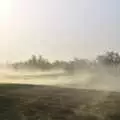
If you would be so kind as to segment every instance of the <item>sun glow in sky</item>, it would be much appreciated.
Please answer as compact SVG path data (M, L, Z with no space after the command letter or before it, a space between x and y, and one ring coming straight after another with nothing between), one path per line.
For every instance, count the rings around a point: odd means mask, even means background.
M120 4L119 0L0 0L0 57L1 55L0 61L6 61L6 60L10 61L22 59L26 59L33 54L42 54L47 58L51 60L58 59L70 59L74 57L94 58L98 53L110 49L120 51L120 36L119 34L120 28L119 24L120 18L119 6Z
M12 0L0 0L0 15L1 17L10 16L10 15L12 8Z

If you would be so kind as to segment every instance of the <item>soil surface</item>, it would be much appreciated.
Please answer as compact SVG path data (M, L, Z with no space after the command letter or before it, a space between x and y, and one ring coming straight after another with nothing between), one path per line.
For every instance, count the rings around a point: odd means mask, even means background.
M63 88L52 86L41 86L13 84L3 84L1 85L0 86L0 120L120 120L120 93L118 92L101 91L91 90L79 89Z

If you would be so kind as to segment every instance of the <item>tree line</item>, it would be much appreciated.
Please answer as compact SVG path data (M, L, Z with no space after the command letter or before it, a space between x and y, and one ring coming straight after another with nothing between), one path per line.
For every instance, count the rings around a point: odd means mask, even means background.
M118 67L116 66L120 65L120 54L117 52L113 51L109 51L101 55L98 55L95 60L92 61L84 59L74 58L73 60L69 61L58 60L51 62L47 59L46 59L42 56L41 55L37 57L36 55L32 55L31 58L25 61L13 63L12 66L15 69L33 69L44 70L42 71L46 70L61 69L62 69L66 71L72 72L76 70L79 70L89 68L92 66L93 67L94 65L98 65L98 64L106 66L113 66Z

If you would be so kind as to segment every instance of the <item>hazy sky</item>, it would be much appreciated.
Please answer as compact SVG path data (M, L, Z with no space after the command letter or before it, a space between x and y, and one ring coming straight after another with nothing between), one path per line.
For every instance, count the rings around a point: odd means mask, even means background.
M115 50L120 51L120 33L119 35L120 27L120 0L0 0L0 61L26 59L33 54L41 54L43 55L51 60L58 59L70 59L74 57L87 58L92 58L101 52L111 49Z

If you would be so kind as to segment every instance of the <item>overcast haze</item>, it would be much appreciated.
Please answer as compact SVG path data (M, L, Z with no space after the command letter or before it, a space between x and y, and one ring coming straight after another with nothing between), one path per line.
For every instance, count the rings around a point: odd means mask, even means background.
M6 61L6 60L10 61L17 60L22 59L20 60L26 59L33 54L42 54L47 58L51 60L58 59L63 59L67 60L74 57L87 58L94 58L98 53L109 49L114 50L120 51L120 37L119 33L120 29L120 0L0 0L0 61Z

